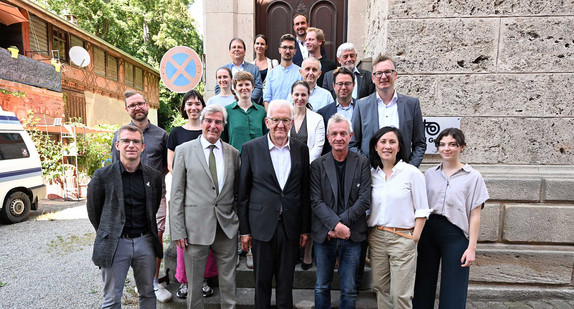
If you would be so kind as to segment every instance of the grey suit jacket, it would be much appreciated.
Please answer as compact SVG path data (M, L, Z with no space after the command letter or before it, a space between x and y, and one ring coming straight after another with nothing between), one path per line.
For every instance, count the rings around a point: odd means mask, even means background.
M403 136L403 140L406 148L406 152L410 164L417 167L421 164L427 146L424 131L424 125L419 100L415 98L398 93L397 105L399 120L399 130ZM371 95L358 101L354 109L352 121L353 129L354 134L349 145L350 149L365 156L369 157L369 142L374 133L379 129L379 125L377 101L377 91Z
M314 161L311 165L311 205L313 213L312 218L312 231L311 236L313 240L322 243L326 240L327 233L335 228L339 221L351 229L350 239L355 242L360 242L366 239L367 233L367 225L366 212L369 208L371 203L371 177L369 159L353 152L349 151L346 160L344 186L344 201L345 211L337 216L336 210L339 198L337 173L334 158L330 152Z
M87 210L89 219L96 231L96 236L94 244L92 259L95 265L104 268L111 267L120 238L126 221L122 180L120 166L121 162L117 161L112 164L99 169L95 172L88 186L87 203ZM162 193L162 183L163 175L158 171L143 164L141 165L146 194L146 215L149 227L154 237L154 250L157 257L161 258L163 253L157 230L156 214L160 204Z
M222 149L224 161L224 182L219 195L216 195L215 188L199 137L199 138L182 144L177 147L175 152L170 203L170 228L172 240L187 239L190 244L199 245L210 245L214 242L218 222L228 238L236 237L239 225L236 207L239 173L239 152L227 143L222 142Z
M243 67L245 71L252 74L255 82L254 85L254 89L251 96L252 101L259 102L259 100L262 96L263 92L263 85L260 74L259 69L256 65L246 62L244 62ZM233 63L228 63L222 67L226 67L232 71ZM215 93L216 95L220 93L220 89L219 85L215 85Z
M363 69L359 69L359 74L357 77L355 74L355 87L357 87L357 100L367 96L371 94L376 90L371 78L371 72ZM336 100L336 95L334 91L333 82L334 84L333 75L334 70L324 73L324 78L322 84L322 88L326 89L332 93L334 99Z

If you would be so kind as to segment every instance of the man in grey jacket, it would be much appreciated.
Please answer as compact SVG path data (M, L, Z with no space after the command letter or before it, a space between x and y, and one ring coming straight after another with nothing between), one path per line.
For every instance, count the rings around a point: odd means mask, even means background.
M141 164L140 155L145 148L143 132L135 126L127 125L119 129L118 139L114 144L120 155L119 161L97 170L88 186L87 205L88 216L96 231L92 260L96 266L101 267L104 284L104 295L102 308L120 308L123 289L128 270L132 266L139 295L139 307L144 309L156 308L156 298L153 285L156 258L161 258L163 254L156 222L156 214L160 203L162 191L162 174L156 170Z

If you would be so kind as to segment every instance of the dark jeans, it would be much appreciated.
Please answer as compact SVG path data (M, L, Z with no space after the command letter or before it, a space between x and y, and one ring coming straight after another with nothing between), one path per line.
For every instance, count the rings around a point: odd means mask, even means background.
M441 262L441 281L439 301L439 308L465 308L469 276L469 267L461 267L461 258L468 245L468 240L461 229L449 222L447 218L443 216L431 214L424 227L418 246L418 255L413 304L413 308L434 308L439 265Z
M336 239L331 239L322 243L314 242L315 258L315 263L317 268L315 290L315 308L331 308L331 299L330 294L334 271L335 262L338 256L339 262L338 271L341 290L339 308L355 308L355 304L357 296L357 289L356 280L359 267L359 263L361 252L361 242L354 242L350 240Z

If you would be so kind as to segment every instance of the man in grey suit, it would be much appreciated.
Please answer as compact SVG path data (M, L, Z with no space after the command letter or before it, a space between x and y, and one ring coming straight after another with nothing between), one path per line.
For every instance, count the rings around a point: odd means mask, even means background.
M260 100L262 96L263 86L259 69L256 65L249 63L244 61L246 50L246 46L244 41L240 38L233 38L229 44L229 51L232 61L232 62L223 66L226 67L232 71L232 75L239 71L245 71L251 73L254 78L254 88L251 97L254 102L261 104ZM220 89L219 85L216 85L215 90L216 95L220 93Z
M143 133L138 127L127 125L120 128L115 146L119 153L119 160L95 172L88 186L87 209L89 219L96 231L92 260L96 266L101 267L104 284L104 296L101 308L120 308L123 289L128 270L132 266L139 295L139 307L143 309L156 308L156 297L154 291L153 281L156 268L156 257L161 259L163 252L159 238L156 217L162 194L162 183L163 175L158 171L141 163L140 156L145 147Z
M227 114L225 109L217 105L211 105L204 108L200 117L202 134L199 138L182 144L176 148L173 171L170 208L170 221L171 239L185 251L185 263L188 280L190 286L187 301L187 308L203 308L201 289L206 262L210 248L214 254L217 266L222 308L236 308L235 293L236 289L235 272L237 257L237 235L239 224L236 208L239 173L239 152L230 145L221 141L220 137L226 123Z
M375 86L371 79L371 72L356 67L357 57L357 53L354 45L349 42L345 42L338 47L337 52L337 60L340 66L348 69L353 72L355 83L352 93L352 99L359 99L367 96L375 92ZM323 88L331 92L334 98L336 98L336 90L333 85L335 81L333 76L334 70L325 73L322 85Z
M372 79L377 91L369 96L358 101L355 108L352 121L354 135L349 145L350 149L368 157L369 153L369 142L373 134L380 128L386 126L392 126L398 128L402 134L408 158L410 164L418 167L423 159L426 148L423 120L419 100L416 98L397 93L394 87L398 74L390 57L383 54L374 61Z
M371 176L369 162L367 158L348 150L348 144L353 134L350 121L341 114L334 114L328 121L327 136L333 150L311 163L311 182L312 230L311 237L314 243L317 272L315 288L315 308L331 308L331 300L330 291L335 263L338 257L339 263L338 269L341 292L339 307L344 308L355 308L357 293L357 275L359 270L362 245L367 236L367 228L366 211L370 208L371 194Z

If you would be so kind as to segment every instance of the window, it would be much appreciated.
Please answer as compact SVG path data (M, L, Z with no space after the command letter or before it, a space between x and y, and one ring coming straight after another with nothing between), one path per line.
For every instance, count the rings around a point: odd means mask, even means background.
M97 47L93 47L94 68L95 72L97 75L106 76L106 61L105 52L101 49Z
M84 41L80 38L74 35L71 35L70 40L70 47L79 46L83 48L84 48Z
M59 52L59 57L60 61L66 61L68 60L67 49L68 51L67 44L67 33L53 26L52 27L52 50L58 50Z
M49 55L47 23L38 17L31 14L30 17L29 29L30 31L30 44L31 54L38 54L47 57L52 57Z
M116 81L118 80L118 60L117 58L107 54L107 62L106 69L107 67L107 72L106 76L110 79Z
M141 68L137 67L135 67L134 76L135 74L134 87L138 89L143 90L143 71Z
M133 87L134 87L134 67L132 64L125 62L124 69L124 74L125 82L126 86Z
M0 160L7 160L14 159L27 158L31 156L24 141L20 133L0 133Z

